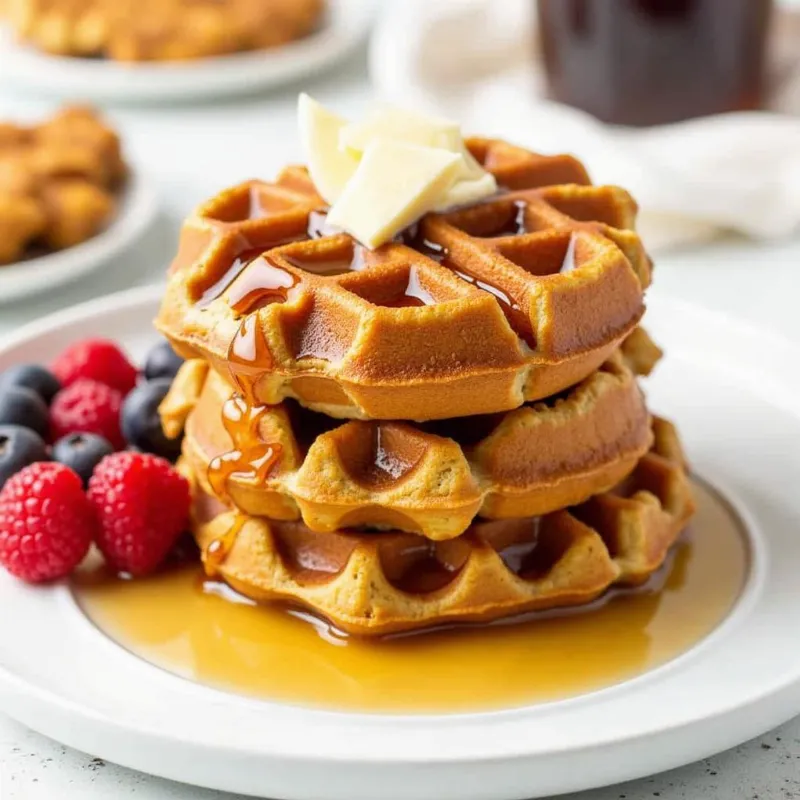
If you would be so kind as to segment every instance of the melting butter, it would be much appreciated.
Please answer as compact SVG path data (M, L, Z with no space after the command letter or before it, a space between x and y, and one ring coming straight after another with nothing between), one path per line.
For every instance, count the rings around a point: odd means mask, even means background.
M378 247L428 212L474 203L493 194L497 188L495 178L483 169L466 148L458 125L452 122L394 108L385 108L372 112L361 121L349 123L326 109L307 95L301 95L299 103L300 129L311 176L318 191L333 206L327 222L348 232L368 247Z

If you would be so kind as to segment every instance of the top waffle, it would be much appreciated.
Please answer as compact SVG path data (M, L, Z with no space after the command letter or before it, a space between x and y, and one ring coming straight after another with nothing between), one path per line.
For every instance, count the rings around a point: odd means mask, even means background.
M414 230L374 251L364 249L348 236L325 230L324 205L303 168L287 168L274 184L252 181L224 192L204 205L185 224L157 324L183 356L206 358L254 402L272 404L290 396L309 407L335 417L426 420L504 411L551 395L577 383L597 368L635 327L643 312L643 292L650 280L650 263L633 228L637 205L622 188L591 186L581 164L568 156L543 157L497 140L471 139L467 147L506 191L488 202L450 213L426 216Z

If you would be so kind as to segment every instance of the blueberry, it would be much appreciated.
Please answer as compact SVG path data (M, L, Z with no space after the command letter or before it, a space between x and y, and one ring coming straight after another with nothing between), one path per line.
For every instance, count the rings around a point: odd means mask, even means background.
M47 405L33 390L18 386L8 386L0 390L0 425L19 425L33 430L43 438L47 438L49 425L49 414Z
M0 425L0 489L8 479L25 467L35 462L49 461L46 445L42 438L36 433L28 428L16 425Z
M165 340L160 342L150 350L145 363L144 372L145 378L149 381L164 378L173 379L184 362L184 361L173 349L168 341Z
M55 443L52 450L52 459L70 468L79 475L86 486L96 466L104 457L113 453L114 449L106 439L96 434L88 433L75 433L64 436Z
M39 395L44 402L49 405L55 395L62 388L59 380L47 369L37 364L20 364L9 368L0 374L0 392L9 387L14 386L29 389Z
M171 440L164 435L157 409L171 387L171 379L161 378L140 385L127 396L122 407L122 431L129 445L141 451L155 454L173 461L180 455L180 439Z

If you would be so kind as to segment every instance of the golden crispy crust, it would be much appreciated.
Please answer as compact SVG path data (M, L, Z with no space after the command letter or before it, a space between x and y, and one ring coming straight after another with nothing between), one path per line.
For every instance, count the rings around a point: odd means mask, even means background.
M497 140L468 140L472 153L509 185L527 187L467 209L423 218L414 235L366 252L344 234L313 237L321 201L302 168L285 169L275 184L252 181L219 194L186 220L157 325L183 356L207 359L223 374L230 364L230 347L251 317L256 323L247 335L263 339L261 363L248 364L249 388L260 403L275 403L293 397L309 408L340 418L432 420L502 411L550 396L581 381L604 363L636 326L644 310L643 293L650 281L650 262L633 230L636 204L622 188L590 186L583 166L568 156L542 157ZM283 291L260 291L273 280Z
M230 385L213 371L199 384L203 362L193 361L185 364L162 408L166 426L174 433L185 419L184 455L205 492L229 500L245 514L281 519L302 519L313 531L328 532L355 525L398 528L440 541L462 535L478 514L491 520L542 515L583 501L612 487L628 475L652 444L650 418L636 380L619 355L615 357L563 396L503 413L418 425L394 421L339 421L287 404L263 409L254 425L238 423L241 399L233 400ZM221 485L214 484L208 465L232 452L245 453ZM273 468L262 476L250 466L264 455L263 442L280 449ZM233 426L223 422L232 413L235 417Z
M485 621L522 612L581 604L596 598L614 584L640 584L662 564L668 551L692 515L694 506L677 433L667 421L654 420L654 445L621 484L579 506L532 519L477 522L460 538L437 543L408 533L315 533L300 522L279 522L232 513L194 484L194 534L203 552L207 569L246 595L259 601L282 600L308 607L350 633L376 635L458 621ZM190 479L194 478L191 468L185 461L181 467Z

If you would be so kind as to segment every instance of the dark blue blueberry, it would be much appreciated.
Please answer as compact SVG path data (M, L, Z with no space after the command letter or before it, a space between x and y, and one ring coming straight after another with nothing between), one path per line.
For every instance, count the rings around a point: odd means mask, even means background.
M37 364L19 364L11 367L0 373L0 392L9 387L14 386L30 389L42 398L44 402L49 405L55 395L62 388L59 380L47 369Z
M150 351L145 362L144 372L145 378L149 381L164 378L173 379L184 362L184 361L173 349L168 341L164 340L155 345Z
M14 425L0 425L0 489L7 480L22 469L32 463L49 460L47 448L43 439L35 432L25 427Z
M0 425L17 425L31 429L37 433L43 438L47 438L49 426L49 413L47 405L33 390L19 386L10 386L0 389Z
M171 387L171 379L154 379L138 386L126 397L122 409L122 432L129 445L138 450L158 455L173 461L180 455L181 439L169 440L163 432L157 409Z
M52 459L68 467L78 474L86 487L97 464L106 456L112 454L114 450L110 443L103 437L92 433L75 433L64 436L55 443L52 449Z

